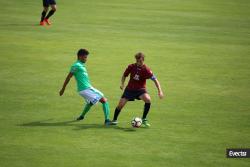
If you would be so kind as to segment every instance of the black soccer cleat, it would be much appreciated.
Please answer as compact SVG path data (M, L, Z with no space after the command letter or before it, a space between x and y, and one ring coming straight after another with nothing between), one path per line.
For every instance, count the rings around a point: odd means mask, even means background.
M84 119L84 117L82 116L80 116L75 120L79 121Z
M110 125L117 125L118 123L118 121L116 120L112 120L110 123Z

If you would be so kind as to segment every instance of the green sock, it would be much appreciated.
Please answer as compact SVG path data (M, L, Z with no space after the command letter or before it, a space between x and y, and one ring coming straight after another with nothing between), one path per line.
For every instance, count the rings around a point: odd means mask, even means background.
M107 102L103 103L102 102L104 114L105 116L105 120L108 120L110 116L110 112L109 103Z
M91 103L86 103L88 104L85 104L83 111L81 114L82 117L83 115L83 118L90 109L92 105Z

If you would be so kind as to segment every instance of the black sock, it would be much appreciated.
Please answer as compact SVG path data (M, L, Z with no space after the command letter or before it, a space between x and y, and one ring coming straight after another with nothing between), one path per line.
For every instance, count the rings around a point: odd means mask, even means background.
M146 119L148 113L150 109L151 103L145 103L144 108L143 116L142 119Z
M55 11L54 10L50 10L47 16L46 15L46 19L50 19L48 18L51 17L54 13Z
M41 15L41 23L43 21L45 17L47 12L45 11L43 11Z
M114 120L116 121L121 110L120 110L117 108L116 107L113 119Z

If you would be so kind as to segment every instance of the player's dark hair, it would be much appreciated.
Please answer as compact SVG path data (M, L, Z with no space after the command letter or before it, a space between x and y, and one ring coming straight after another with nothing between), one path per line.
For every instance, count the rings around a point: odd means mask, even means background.
M90 52L86 49L79 49L78 53L77 51L77 56L87 56L89 53Z
M143 58L144 61L145 56L142 52L138 52L135 56L136 60L137 59Z

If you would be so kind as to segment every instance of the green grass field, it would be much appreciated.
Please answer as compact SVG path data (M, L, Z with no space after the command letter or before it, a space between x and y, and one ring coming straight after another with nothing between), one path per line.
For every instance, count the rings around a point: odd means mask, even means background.
M224 167L246 167L250 165L250 159L227 159L225 155L226 148L250 148L250 2L246 0L137 0L130 1L124 0L117 1L113 0L80 0L62 1L58 0L58 10L52 18L53 26L38 27L42 5L41 1L1 0L0 39L0 167L52 167L57 166L78 167L135 167L139 166L148 167ZM135 129L131 128L130 123L131 118L135 116L141 116L143 103L139 101L129 103L122 112L119 118L120 124L116 127L104 127L102 108L100 104L93 108L88 114L86 120L79 122L71 122L78 116L82 109L83 101L76 91L75 80L71 81L63 97L58 94L70 66L76 59L76 51L81 47L88 48L91 53L87 65L88 71L93 85L104 93L109 100L112 114L122 92L119 90L120 78L127 65L134 62L133 54L142 50L146 55L146 64L150 66L160 81L165 94L165 99L161 100L157 97L157 92L152 81L148 81L148 90L152 98L152 108L148 118L153 127L147 129L143 128Z

